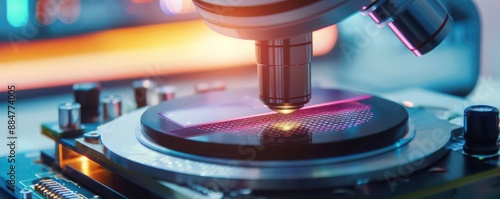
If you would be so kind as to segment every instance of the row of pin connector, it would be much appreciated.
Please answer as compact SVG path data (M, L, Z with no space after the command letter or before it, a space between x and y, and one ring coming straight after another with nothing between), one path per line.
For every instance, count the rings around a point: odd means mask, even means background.
M34 185L34 190L43 195L48 199L86 199L86 197L81 196L67 188L63 185L51 179L41 179L39 182Z

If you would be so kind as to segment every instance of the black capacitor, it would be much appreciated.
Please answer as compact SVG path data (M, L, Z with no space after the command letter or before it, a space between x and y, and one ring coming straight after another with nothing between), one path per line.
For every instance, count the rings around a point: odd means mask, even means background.
M465 153L472 155L492 155L497 153L499 148L497 144L497 140L499 135L499 124L498 126L499 111L495 107L484 105L475 105L469 107L465 109L464 114L464 133L465 143L463 148Z
M73 88L74 100L81 105L81 119L82 123L98 122L99 116L99 98L101 86L98 82L88 82L84 83L73 84Z
M152 103L149 96L152 89L156 87L156 85L152 80L146 79L142 79L144 80L137 80L133 82L134 96L136 102L137 108L140 108L146 106L153 104Z

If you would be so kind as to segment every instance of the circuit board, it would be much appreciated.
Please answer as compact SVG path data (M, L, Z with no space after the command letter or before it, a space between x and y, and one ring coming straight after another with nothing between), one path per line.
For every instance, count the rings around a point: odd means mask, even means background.
M3 183L2 187L7 187L6 192L14 198L24 198L19 193L29 194L35 199L44 199L48 198L53 199L82 199L101 198L100 196L79 185L79 184L65 177L60 173L42 162L40 158L40 152L29 152L17 154L14 173L12 173L9 167L0 167L0 177ZM15 186L10 186L12 181L10 181L12 176L15 177Z

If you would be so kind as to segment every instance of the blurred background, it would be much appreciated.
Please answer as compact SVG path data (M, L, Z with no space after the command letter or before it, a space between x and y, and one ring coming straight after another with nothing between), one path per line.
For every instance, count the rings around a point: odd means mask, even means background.
M6 0L0 3L0 37L0 68L3 82L16 82L22 90L58 87L84 81L107 81L140 78L153 75L159 76L215 69L254 66L254 51L253 42L224 37L213 32L202 23L189 0ZM496 36L500 33L500 26L497 21L498 15L495 11L500 5L498 1L458 1L442 0L456 21L453 31L444 43L428 55L421 58L414 57L392 34L387 28L379 29L368 18L357 14L334 27L315 32L314 39L315 55L319 61L313 65L317 77L313 80L317 86L339 86L371 91L399 89L405 87L418 86L462 96L470 92L474 86L478 75L500 77L500 71L494 58L499 51L500 41Z
M57 104L72 100L71 85L78 82L98 81L103 83L103 94L118 94L132 98L131 84L133 80L145 78L153 79L158 85L173 85L177 87L176 98L196 93L194 86L201 82L223 81L229 90L244 87L257 87L257 79L254 50L254 41L242 40L222 36L212 31L201 21L190 0L2 0L0 4L0 88L3 99L8 84L15 84L18 91L19 120L18 131L39 134L39 123L57 120ZM456 22L453 30L441 45L423 57L415 57L393 34L388 28L378 29L370 18L357 14L336 25L314 32L313 37L314 55L312 77L313 86L325 88L337 87L374 93L396 92L407 89L423 89L457 98L500 106L500 77L500 68L497 60L500 55L500 12L500 1L486 0L441 0ZM124 108L133 107L132 99L124 98ZM50 146L51 143L42 139L38 144ZM23 149L30 149L27 141ZM0 101L2 110L6 102Z

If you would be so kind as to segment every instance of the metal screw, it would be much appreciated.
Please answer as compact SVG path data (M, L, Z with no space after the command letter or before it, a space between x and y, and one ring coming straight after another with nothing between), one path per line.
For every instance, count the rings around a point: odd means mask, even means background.
M84 140L87 142L92 143L96 143L94 144L100 143L100 138L101 134L99 132L95 131L90 131L92 132L88 132L84 134Z

